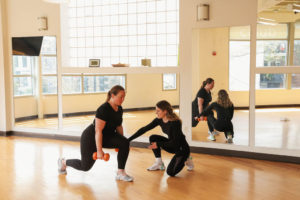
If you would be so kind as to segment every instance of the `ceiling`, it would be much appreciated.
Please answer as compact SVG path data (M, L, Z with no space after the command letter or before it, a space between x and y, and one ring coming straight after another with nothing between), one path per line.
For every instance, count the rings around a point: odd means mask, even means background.
M300 0L258 0L258 18L264 18L271 19L279 23L294 22L299 21L300 19L300 13L296 13L293 11L293 7L294 9L296 4L300 6Z

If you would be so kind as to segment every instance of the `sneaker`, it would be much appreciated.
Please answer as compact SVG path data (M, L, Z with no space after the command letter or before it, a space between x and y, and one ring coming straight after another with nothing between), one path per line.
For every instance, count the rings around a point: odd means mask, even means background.
M228 135L227 138L227 142L229 143L233 143L233 140L232 135Z
M123 174L118 174L117 173L116 180L120 180L128 182L132 182L134 179L134 178L126 174L125 175Z
M187 170L190 171L194 169L194 166L193 161L191 156L190 156L185 163L186 167L187 165Z
M65 160L64 158L59 158L58 161L58 170L59 174L67 174L66 168L63 163Z
M212 133L215 137L215 135L219 135L219 132L215 131L212 132Z
M207 139L212 141L216 141L216 140L213 134L210 134L207 138Z
M163 170L165 170L165 166L163 162L159 163L155 162L151 167L147 168L148 171Z

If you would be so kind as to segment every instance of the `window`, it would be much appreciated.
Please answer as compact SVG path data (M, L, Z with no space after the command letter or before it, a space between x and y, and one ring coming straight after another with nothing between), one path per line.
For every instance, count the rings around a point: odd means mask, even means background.
M125 89L125 76L123 75L119 75L121 76L84 76L84 93L88 93L105 92L109 91L114 85L120 85L124 87Z
M65 94L78 94L82 93L81 80L81 76L67 75L69 76L65 75L62 78L62 93Z
M109 75L105 76L101 75L79 74L73 75L75 74L64 74L62 78L62 86L63 94L72 94L93 93L97 93L106 92L110 90L114 85L120 85L124 87L125 89L126 76L124 75Z
M288 48L288 28L287 24L270 25L266 25L258 24L257 27L257 40L256 65L257 67L276 66L287 66ZM286 88L286 74L258 74L256 77L256 89L268 89Z
M57 68L56 47L56 37L50 36L45 36L44 38L43 36L43 41L41 51L41 62L42 82L42 92L44 95L47 94L57 94Z
M232 91L248 91L249 89L249 83L250 61L250 27L248 26L245 26L241 27L231 27L230 30L229 53L229 90Z
M35 57L29 56L18 56L14 55L13 58L13 72L14 92L14 96L25 96L32 95L34 94L33 87L33 83L34 79L33 78L32 73L34 70L35 63L36 61Z
M142 1L138 0L122 1L115 1L71 0L66 9L67 17L61 21L66 21L68 25L62 29L63 41L63 49L62 53L69 52L68 54L63 54L63 60L67 61L63 66L74 66L87 67L89 59L93 58L97 58L101 59L101 65L105 67L118 63L125 63L131 66L140 66L143 58L150 58L152 66L177 66L178 62L179 16L179 0L152 0Z
M300 74L292 74L292 79L291 86L293 89L300 88Z
M282 88L286 88L285 82L286 78L286 75L284 74L257 74L256 77L256 89L269 89L278 88L276 89Z
M177 88L176 85L176 74L163 74L163 90L175 90Z

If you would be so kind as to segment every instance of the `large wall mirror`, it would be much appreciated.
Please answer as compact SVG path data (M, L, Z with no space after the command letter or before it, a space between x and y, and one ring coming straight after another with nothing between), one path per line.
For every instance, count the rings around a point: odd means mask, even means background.
M222 89L226 90L235 108L232 120L234 133L233 144L238 145L248 145L249 135L249 86L250 52L250 26L241 26L237 27L206 28L193 30L193 38L194 42L192 58L193 60L193 83L192 88L193 92L192 97L195 104L193 109L198 110L199 90L201 90L203 82L208 78L212 78L214 81L214 87L209 89L205 88L205 92L201 94L208 94L208 90L211 94L211 100L209 104L217 101L218 97L218 91ZM200 121L197 125L193 124L192 131L192 140L196 141L216 143L228 143L224 133L220 131L217 131L213 133L210 132L207 121ZM217 117L217 113L213 111L215 119ZM193 117L191 121L195 120Z
M124 111L123 116L123 125L125 136L127 137L133 134L140 128L148 124L156 117L155 110L155 106L158 101L163 100L169 101L174 108L175 112L179 115L179 79L178 74L174 73L138 74L132 74L63 74L62 79L63 118L63 130L70 132L71 135L79 136L86 127L93 122L97 108L106 101L107 92L113 85L122 85L126 91L126 96L122 106ZM162 134L161 128L157 127L142 136L146 141L150 134Z
M299 69L300 63L300 42L300 16L296 1L283 1L266 10L261 11L258 15L257 36L257 40L256 44L257 48L256 65L257 69L264 70L256 74L256 87L255 134L255 146L260 147L287 149L299 149L300 145L300 139L299 135L300 129L300 110L299 106L300 98L300 74L296 73L289 73L295 69ZM278 68L285 68L287 65L293 69L287 73L282 73L282 71L277 71Z
M45 36L43 37L24 37L12 38L12 44L13 54L12 58L13 90L14 107L15 127L41 128L48 129L58 129L58 115L57 92L57 60L56 41L56 37L52 36Z

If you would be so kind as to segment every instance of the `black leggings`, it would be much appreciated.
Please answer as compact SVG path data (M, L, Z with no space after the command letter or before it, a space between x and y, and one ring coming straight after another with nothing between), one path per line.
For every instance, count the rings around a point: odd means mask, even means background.
M81 156L81 160L77 159L70 159L66 160L66 165L74 168L78 170L87 171L91 169L95 162L92 157L93 153L97 151L95 137L95 128L93 124L92 124L86 128L83 132L81 138L80 144ZM103 139L102 144L103 148L118 148L119 150L117 157L118 163L118 168L120 169L124 169L125 167L129 152L129 143L128 139L121 135L117 133L106 133L108 134L103 134Z
M182 141L182 145L179 148L174 146L175 147L163 148L163 149L170 153L175 153L175 154L171 160L167 168L167 174L170 176L174 176L182 170L185 164L185 162L188 158L190 154L190 149L188 144L184 138L184 141ZM167 142L170 140L165 137L158 135L151 135L149 139L150 141L150 143L155 142ZM161 147L160 149L159 145L157 149L152 149L154 153L156 158L161 157Z
M213 127L215 129L218 131L224 132L226 139L229 134L233 136L231 137L234 137L233 125L231 121L232 120L225 121L227 120L218 120L212 115L211 115L207 117L208 124L209 122Z

